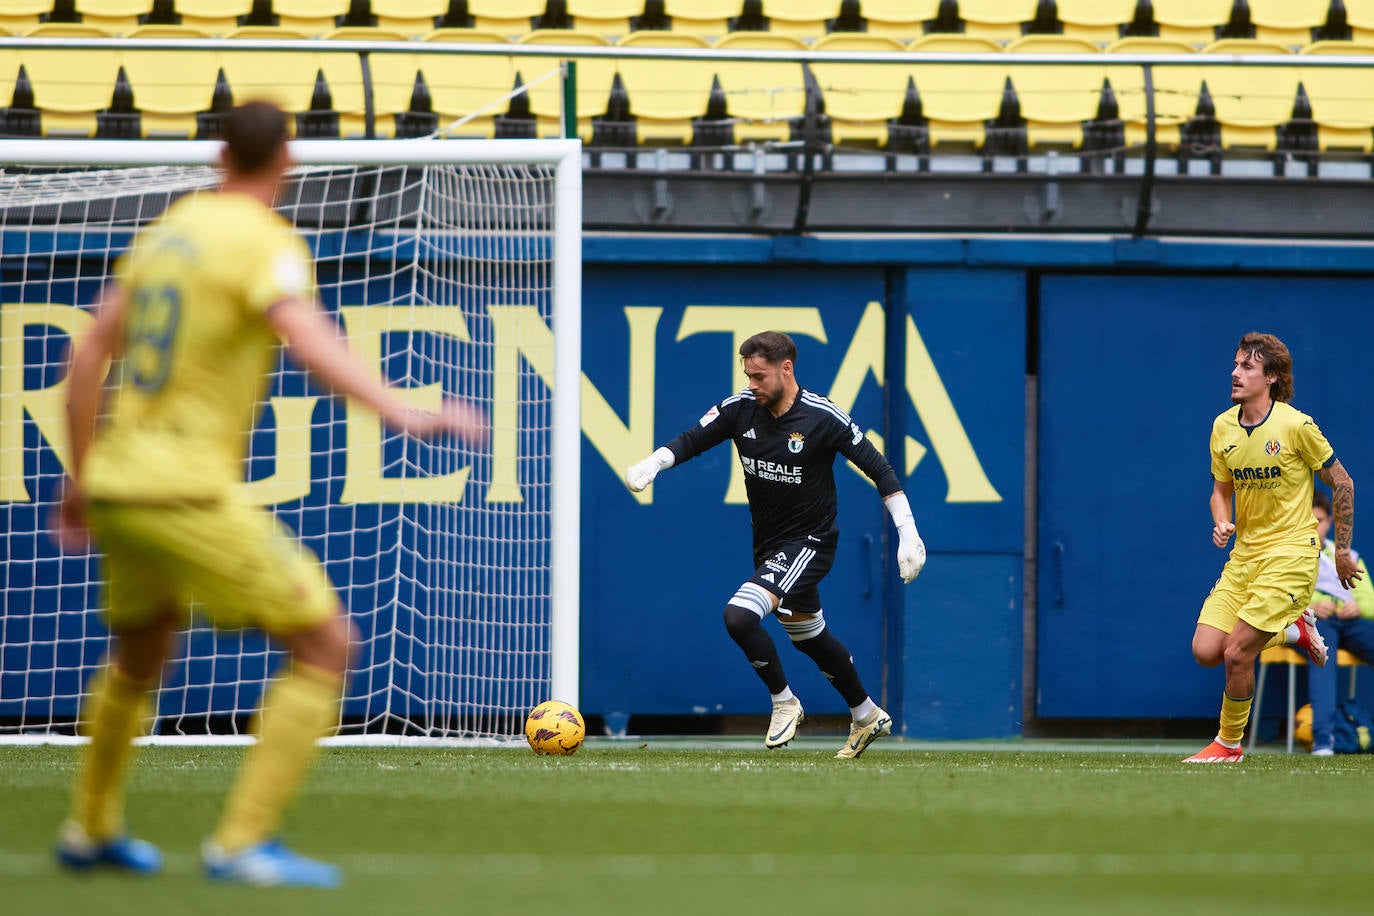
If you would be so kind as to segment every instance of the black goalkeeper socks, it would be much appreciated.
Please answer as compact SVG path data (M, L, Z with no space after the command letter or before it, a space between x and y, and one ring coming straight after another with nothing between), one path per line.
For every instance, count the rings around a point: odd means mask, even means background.
M863 686L849 651L827 628L813 638L794 642L795 647L809 656L845 700L846 704L852 708L860 705L869 695Z
M788 685L778 653L772 639L762 627L762 622L754 612L734 605L727 605L724 614L726 628L733 640L740 646L756 673L767 687L770 694L781 693Z

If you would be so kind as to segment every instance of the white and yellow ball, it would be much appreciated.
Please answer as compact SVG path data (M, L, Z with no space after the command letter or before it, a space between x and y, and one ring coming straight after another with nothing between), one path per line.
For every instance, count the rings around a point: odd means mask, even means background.
M570 755L576 752L585 738L585 723L581 714L569 704L554 699L538 704L529 714L525 724L525 734L532 750L540 755Z

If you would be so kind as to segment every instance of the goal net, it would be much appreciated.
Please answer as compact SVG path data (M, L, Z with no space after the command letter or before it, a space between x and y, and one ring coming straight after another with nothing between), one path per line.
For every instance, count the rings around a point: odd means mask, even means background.
M319 556L362 635L341 710L340 735L496 738L519 735L526 710L549 697L577 703L580 248L580 149L576 141L406 141L297 141L291 148L297 162L277 206L313 248L320 298L339 323L352 349L418 406L436 405L445 393L475 400L489 413L491 437L483 447L423 442L388 431L368 412L327 394L282 355L246 462L247 498L274 511ZM216 142L0 141L0 539L0 593L0 737L73 735L86 685L108 650L98 556L61 554L51 539L52 516L64 473L65 356L69 342L91 323L91 306L133 234L179 196L215 187ZM258 633L215 630L196 620L162 677L154 736L242 735L282 657Z

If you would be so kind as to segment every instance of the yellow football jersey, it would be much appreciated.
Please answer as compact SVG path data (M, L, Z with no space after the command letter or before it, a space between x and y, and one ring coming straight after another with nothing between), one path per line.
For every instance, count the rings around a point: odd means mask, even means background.
M1317 555L1320 550L1312 508L1314 472L1332 459L1334 451L1313 419L1284 402L1275 402L1268 416L1253 429L1240 425L1240 406L1232 407L1215 419L1211 436L1212 473L1215 480L1233 482L1235 497L1235 543L1231 557L1242 561L1274 556Z
M315 294L308 249L287 221L258 201L244 194L216 192L185 196L141 232L115 268L126 299L122 332L123 350L111 415L97 434L83 473L83 487L89 498L125 502L171 502L220 499L242 480L247 443L275 360L278 339L265 318L266 310L284 298Z

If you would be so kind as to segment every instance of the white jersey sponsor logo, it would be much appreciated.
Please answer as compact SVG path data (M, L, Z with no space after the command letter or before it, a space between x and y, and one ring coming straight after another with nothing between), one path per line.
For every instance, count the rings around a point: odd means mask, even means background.
M752 427L743 434L742 438L751 439L755 439L757 438L755 430Z
M768 460L756 459L741 455L740 460L746 474L767 481L790 484L798 484L802 482L803 467L782 464Z
M698 424L703 427L707 426L719 416L719 408L713 405L701 418Z

